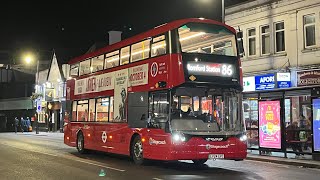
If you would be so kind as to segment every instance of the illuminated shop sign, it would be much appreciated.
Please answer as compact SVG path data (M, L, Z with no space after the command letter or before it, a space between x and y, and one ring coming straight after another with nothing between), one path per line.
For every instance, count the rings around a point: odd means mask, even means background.
M320 70L311 70L309 71L305 71L297 72L297 84L298 86L302 86L319 85L320 83Z
M263 90L268 90L276 88L290 88L291 86L291 77L290 73L277 73L276 76L276 80L274 74L269 74L256 76L244 77L243 80L243 90L244 92L248 91Z
M274 74L266 74L268 75L256 76L255 77L255 89L258 90L265 90L274 89L275 87L275 79Z
M195 75L214 76L222 76L231 77L234 73L234 68L232 65L228 64L210 63L203 63L205 62L197 63L189 62L187 65L187 69L189 73L190 74Z
M277 73L277 87L280 88L287 88L291 87L291 77L290 73Z
M251 91L255 91L255 77L253 76L249 77L244 77L243 80L243 90L244 92Z

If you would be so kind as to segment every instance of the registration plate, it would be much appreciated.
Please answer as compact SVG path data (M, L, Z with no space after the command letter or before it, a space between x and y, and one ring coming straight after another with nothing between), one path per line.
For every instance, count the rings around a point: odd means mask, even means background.
M224 154L209 154L208 160L209 159L224 159Z

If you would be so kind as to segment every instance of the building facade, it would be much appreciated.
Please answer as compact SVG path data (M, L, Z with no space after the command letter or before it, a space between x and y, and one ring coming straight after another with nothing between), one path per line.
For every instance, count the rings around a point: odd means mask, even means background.
M34 88L34 75L22 72L12 69L7 66L3 66L5 67L0 67L0 123L0 132L7 131L14 131L14 121L15 117L21 118L22 117L25 119L32 116L34 112L34 107L33 103L30 98L31 95Z
M67 64L59 65L55 54L53 54L52 60L48 69L39 72L39 79L36 78L37 85L35 91L36 97L34 98L36 106L37 112L36 116L37 116L40 131L58 131L62 132L63 128L63 123L65 107L65 98L66 94L65 83L65 76L68 76L69 68Z
M319 159L320 147L320 0L252 0L226 9L226 23L239 31L243 31L243 36L245 53L242 59L242 67L244 75L244 89L243 116L247 129L249 139L247 148L253 152L265 153L273 155L289 157L302 154L307 158Z

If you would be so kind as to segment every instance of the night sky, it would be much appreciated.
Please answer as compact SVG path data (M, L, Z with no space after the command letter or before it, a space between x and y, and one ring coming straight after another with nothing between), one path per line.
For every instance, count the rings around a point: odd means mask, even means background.
M58 57L61 62L67 62L71 58L85 53L95 42L107 42L107 32L111 30L119 30L123 32L123 38L126 38L172 20L193 17L204 17L221 21L221 0L119 0L115 1L107 0L70 0L42 1L38 2L30 0L28 1L21 1L13 0L8 3L2 2L0 14L1 19L0 34L0 54L8 53L10 59L16 59L21 52L30 51L37 51L41 54L45 54L55 48ZM245 0L226 0L226 6L234 4ZM8 60L4 56L0 56L0 63Z

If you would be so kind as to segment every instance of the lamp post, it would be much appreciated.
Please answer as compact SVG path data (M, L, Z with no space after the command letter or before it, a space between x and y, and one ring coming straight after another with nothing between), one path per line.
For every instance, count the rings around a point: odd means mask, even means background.
M225 23L225 0L222 0L222 23Z
M28 55L25 55L24 59L27 64L30 64L35 58L36 60L36 83L35 88L36 86L36 91L38 91L39 85L39 62L38 57L37 59L34 55L30 54L26 54ZM37 111L37 117L35 123L36 121L36 134L39 134L39 122L38 124L39 115Z

